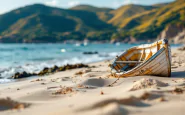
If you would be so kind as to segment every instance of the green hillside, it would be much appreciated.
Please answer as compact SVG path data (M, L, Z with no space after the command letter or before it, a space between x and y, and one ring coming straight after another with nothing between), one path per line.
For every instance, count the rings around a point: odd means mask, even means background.
M158 7L162 7L168 5L170 3L158 3L160 4L155 4L151 6Z
M100 8L88 5L80 5L70 8L72 10L78 10L85 11L94 12L99 18L100 19L103 21L108 22L106 21L110 20L113 16L110 12L114 10L110 8Z
M120 28L122 28L122 32L119 33L122 34L123 38L125 36L132 36L138 39L153 39L157 37L157 36L167 25L172 24L178 24L185 27L185 0L179 0L177 1L166 5L166 6L148 11L142 12L144 13L137 14L128 18L121 23ZM124 33L126 34L123 34Z
M40 4L34 4L36 5L27 6L10 12L0 16L0 35L7 39L4 40L6 41L19 42L35 42L33 41L40 42L52 42L63 41L67 39L77 39L81 40L84 39L86 33L93 31L108 31L114 28L110 25L100 20L96 14L92 12L83 11L75 10L67 10L45 6ZM16 40L11 36L17 36Z
M115 10L110 12L113 16L113 17L112 19L108 21L108 23L113 24L115 26L122 27L122 22L123 24L126 19L130 17L144 12L147 11L154 9L156 7L150 6L145 6L139 5L129 4L131 5L126 5L119 8Z
M134 5L132 4L123 6L117 9L103 8L96 7L88 5L80 5L73 7L69 9L63 9L52 7L47 6L40 4L36 4L23 7L9 12L0 16L0 42L20 42L18 43L27 42L62 42L72 40L77 41L81 41L85 39L92 41L109 41L113 39L120 41L124 41L129 37L133 37L139 41L148 39L153 40L159 35L161 31L165 29L168 25L172 24L182 26L180 27L185 27L185 0L178 0L171 3L157 4L150 6Z
M69 9L76 10L81 10L86 11L93 12L97 13L95 12L109 12L114 9L108 8L99 8L94 6L88 5L78 5Z

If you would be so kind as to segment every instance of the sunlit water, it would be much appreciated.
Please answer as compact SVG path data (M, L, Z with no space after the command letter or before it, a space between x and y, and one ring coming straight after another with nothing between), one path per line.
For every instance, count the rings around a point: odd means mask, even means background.
M76 44L0 44L0 83L10 81L11 76L17 72L21 72L25 71L30 73L34 72L36 73L40 71L45 67L52 67L55 65L60 66L68 64L84 63L88 63L100 61L108 59L111 59L123 52L124 50L137 45L139 44L88 44L84 45ZM95 52L96 50L99 54L87 55L83 54L83 52ZM178 46L180 45L175 45Z

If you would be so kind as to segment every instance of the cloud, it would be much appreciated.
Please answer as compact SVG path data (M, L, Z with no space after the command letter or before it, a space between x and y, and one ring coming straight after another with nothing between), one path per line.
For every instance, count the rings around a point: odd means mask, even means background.
M81 4L80 3L79 1L70 1L69 3L68 1L68 6L71 7Z
M113 4L114 7L119 7L120 6L120 2L118 1L114 1Z
M113 5L113 7L117 7L115 8L122 6L122 5L131 4L138 4L139 2L139 0L114 0Z
M6 13L4 11L0 11L0 15Z
M58 2L57 0L53 0L45 2L46 5L51 6L56 6Z
M123 3L124 4L136 4L140 2L137 0L124 0Z

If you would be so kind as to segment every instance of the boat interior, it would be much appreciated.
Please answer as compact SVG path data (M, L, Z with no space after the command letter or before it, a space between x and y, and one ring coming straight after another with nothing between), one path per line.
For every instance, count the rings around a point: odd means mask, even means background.
M150 58L158 51L163 47L162 41L158 41L160 42L156 42L152 44L148 44L142 45L135 47L132 48L124 52L123 54L116 58L115 62L113 64L113 68L118 72L122 72L127 71L133 68L142 63Z

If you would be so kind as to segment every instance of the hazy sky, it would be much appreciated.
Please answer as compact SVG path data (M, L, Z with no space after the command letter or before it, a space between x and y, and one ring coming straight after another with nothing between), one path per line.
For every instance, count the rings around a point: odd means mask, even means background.
M11 10L19 7L36 3L40 3L45 4L51 6L53 6L63 8L67 8L72 7L79 4L88 4L101 7L106 7L117 8L121 6L121 5L133 3L136 4L149 5L158 3L162 3L174 1L175 0L0 0L0 14L7 12Z

